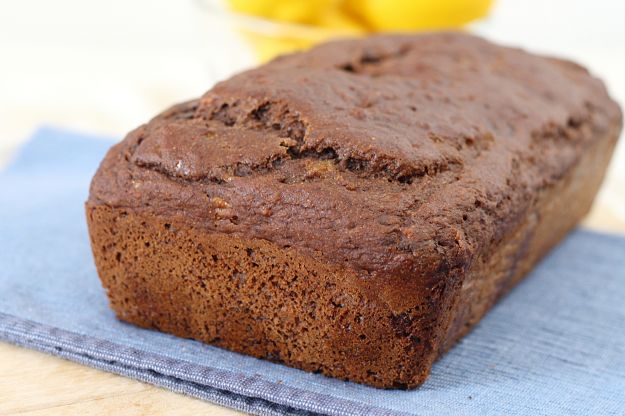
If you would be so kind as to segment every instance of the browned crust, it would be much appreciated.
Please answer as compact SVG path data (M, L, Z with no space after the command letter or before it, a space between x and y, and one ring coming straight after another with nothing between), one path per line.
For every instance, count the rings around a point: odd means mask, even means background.
M608 140L598 141L556 185L542 191L535 205L497 245L493 252L477 260L465 276L451 276L441 284L403 293L415 304L409 311L396 315L378 294L383 288L373 287L350 271L331 265L290 248L283 248L265 240L240 238L190 227L179 218L163 218L151 213L87 202L87 215L95 261L112 306L119 318L137 325L196 339L235 351L278 362L301 369L384 388L412 388L425 381L435 358L469 330L497 300L513 286L588 210L601 180L617 136L614 132Z
M616 126L603 140L599 140L583 153L576 165L567 171L557 183L540 191L536 196L536 202L520 220L508 230L502 242L495 242L493 251L484 254L477 259L464 277L462 286L457 295L452 321L440 349L441 354L450 348L475 325L494 304L523 278L543 256L571 230L589 210L602 181L620 133L620 127Z
M465 333L589 210L622 124L622 113L599 81L577 64L497 46L463 33L415 35L387 35L325 44L302 54L290 55L222 82L198 99L176 106L135 130L108 153L93 180L86 210L97 267L114 309L122 319L312 371L382 387L413 387L424 381L435 358Z
M279 246L289 246L333 264L348 267L362 277L374 280L390 294L386 300L397 314L412 308L402 293L406 286L425 286L470 266L471 262L483 255L530 209L539 190L553 185L576 163L581 153L622 120L618 106L610 99L600 81L575 64L494 45L476 37L456 33L414 35L389 35L325 44L303 54L292 55L224 81L198 99L172 108L134 131L108 154L92 183L89 201L115 207L127 207L168 217L184 210L187 225L212 232L268 240Z

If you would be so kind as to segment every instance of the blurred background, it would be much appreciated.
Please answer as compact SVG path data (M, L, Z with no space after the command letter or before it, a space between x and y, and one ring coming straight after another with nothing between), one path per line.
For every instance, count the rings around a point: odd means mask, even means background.
M606 82L611 93L621 104L625 102L625 2L610 0L436 0L226 0L111 0L104 2L69 0L44 1L23 0L0 5L0 163L6 163L15 148L40 126L51 125L120 139L127 132L170 105L200 95L220 79L284 52L337 36L358 36L374 31L417 30L460 26L495 41L577 60ZM625 231L625 143L621 140L607 179L587 224L609 231Z

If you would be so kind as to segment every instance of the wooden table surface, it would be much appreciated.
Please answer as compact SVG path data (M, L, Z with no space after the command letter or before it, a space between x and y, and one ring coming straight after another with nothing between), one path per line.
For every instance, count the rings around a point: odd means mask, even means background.
M222 416L242 414L241 413L120 376L104 372L35 351L28 350L0 342L0 415L101 415L105 414L124 415L185 415L206 414ZM590 228L608 231L625 233L625 223L597 206L586 219L584 225Z
M35 351L0 342L0 415L109 415L185 415L206 414L222 416L242 414L241 413L120 376L104 372Z

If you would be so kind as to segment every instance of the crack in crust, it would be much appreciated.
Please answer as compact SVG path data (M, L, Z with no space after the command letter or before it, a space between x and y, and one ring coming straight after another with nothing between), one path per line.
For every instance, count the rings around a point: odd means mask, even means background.
M207 108L203 107L198 99L171 108L144 127L144 131L133 147L131 161L139 167L152 170L168 177L221 184L226 184L229 177L243 177L255 174L265 174L280 169L286 161L307 160L329 161L333 163L336 169L353 173L360 178L385 178L390 182L397 182L401 184L412 184L414 180L427 175L433 176L448 170L461 171L463 162L456 160L438 160L408 169L394 158L378 157L374 153L367 156L349 154L339 147L335 146L312 148L306 142L309 128L298 112L290 109L286 104L275 101L266 101L253 105L238 100L214 104ZM161 129L169 123L187 123L199 123L204 135L215 137L233 132L243 136L256 133L262 141L264 136L279 139L278 147L264 149L265 155L252 161L236 161L230 164L221 164L200 174L194 174L181 158L172 169L164 164L160 158L147 156L141 153L142 142L156 130ZM475 142L475 138L467 137L464 142L470 147ZM296 177L282 180L286 183L297 183ZM370 58L367 62L378 62ZM202 140L198 137L192 140Z

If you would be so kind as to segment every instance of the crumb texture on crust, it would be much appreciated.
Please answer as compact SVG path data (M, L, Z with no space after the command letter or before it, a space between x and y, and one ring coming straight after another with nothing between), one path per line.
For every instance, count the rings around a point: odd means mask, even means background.
M520 50L500 47L479 38L457 33L414 35L389 35L324 44L306 53L285 56L216 85L201 98L174 107L134 131L109 153L92 184L90 200L109 205L146 209L167 216L184 210L190 223L213 231L268 240L282 246L294 246L322 255L326 261L345 264L364 275L424 278L466 265L475 255L489 249L513 224L506 225L530 207L537 191L557 181L576 161L593 140L604 137L612 124L621 122L620 110L606 93L602 84L579 65L561 60L530 55Z
M243 239L217 233L206 233L188 226L178 218L165 219L150 213L134 213L125 209L100 205L88 207L87 213L96 262L112 308L119 318L137 325L199 340L235 351L310 371L380 387L410 388L424 381L434 358L436 331L441 305L449 304L448 299L454 288L442 286L420 297L407 312L395 316L375 292L350 272L304 255L293 249L284 249L263 240Z

